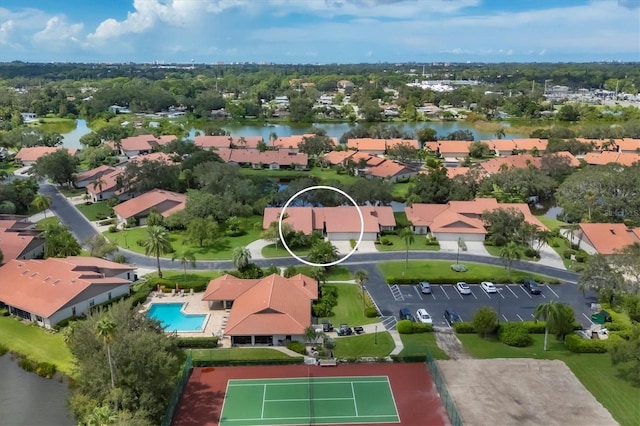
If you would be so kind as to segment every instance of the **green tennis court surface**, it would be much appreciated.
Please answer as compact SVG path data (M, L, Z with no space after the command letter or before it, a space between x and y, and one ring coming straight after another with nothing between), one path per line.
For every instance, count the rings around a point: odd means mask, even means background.
M259 426L318 424L396 423L400 421L390 385L387 376L374 376L370 377L341 377L229 380L221 415L220 426Z

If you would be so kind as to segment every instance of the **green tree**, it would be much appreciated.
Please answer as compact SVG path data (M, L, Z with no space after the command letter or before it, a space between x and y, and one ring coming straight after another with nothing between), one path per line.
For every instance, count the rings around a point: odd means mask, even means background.
M492 309L488 307L480 307L474 315L472 320L473 326L477 333L483 338L490 335L495 333L497 329L498 325L498 316L496 312Z
M415 238L412 229L409 227L405 227L400 230L399 234L400 238L404 241L406 250L405 267L403 273L403 277L406 273L408 268L408 261L409 249L410 245L415 242Z
M50 208L52 204L52 198L43 194L36 194L31 204L36 210L43 212L45 219L46 217L46 210Z
M183 249L179 254L172 256L172 263L175 259L179 260L184 270L184 279L186 285L187 277L187 267L189 264L192 268L196 268L196 258L192 251L187 249Z
M251 258L251 254L248 248L244 247L236 247L233 252L233 263L236 269L240 271L247 267L249 265Z
M631 363L630 368L626 370L626 378L636 385L640 385L640 325L636 324L633 325L631 337L628 340L620 339L613 344L610 349L610 354L613 365L617 365L621 363Z
M149 212L148 217L147 215L146 225L149 226L163 226L164 219L162 215L154 208L152 208Z
M596 254L588 258L585 266L578 279L578 289L582 291L591 290L598 292L600 298L607 300L612 305L614 300L622 295L625 289L625 280L623 275L619 269L612 267L609 259L602 255Z
M110 345L113 340L115 336L116 330L116 324L109 317L105 315L96 323L96 335L101 338L103 342L106 349L110 375L111 381L111 385L112 389L115 389L115 380L114 367L112 358L111 353L111 349Z
M107 405L102 405L104 406L95 407L91 413L84 419L84 426L107 426L114 425L118 424L118 420L119 416L117 411Z
M314 345L318 342L318 340L324 336L324 333L320 331L317 331L314 327L310 326L304 329L304 331L303 336L304 340L307 344Z
M219 236L219 227L217 222L211 219L197 217L190 220L187 226L185 236L187 241L193 243L193 242L197 243L199 247L203 247L205 243L214 243Z
M472 158L481 158L488 157L493 153L487 143L483 142L472 142L469 146L469 156Z
M522 254L517 244L513 241L509 241L508 243L501 248L499 254L507 270L508 274L509 280L511 280L511 266L514 260L518 260L521 258Z
M109 255L112 254L118 250L118 245L110 241L100 234L98 234L91 237L85 241L84 245L87 249L91 257L105 258Z
M363 307L363 313L366 309L365 287L365 283L369 280L368 272L364 270L359 270L354 273L354 279L356 283L359 287L361 291L361 295Z
M67 149L59 149L54 152L43 156L37 159L35 163L31 168L30 173L41 178L47 177L59 185L70 185L74 181L77 170L77 160L69 153Z
M162 278L162 274L160 262L160 254L167 254L173 252L173 248L171 244L168 231L163 226L149 226L147 229L147 236L142 242L142 246L145 250L145 254L148 256L152 255L155 256L157 261L158 277Z
M82 250L80 246L67 227L61 224L54 223L47 226L45 230L45 250L44 257L47 258L52 257L61 258L69 256L76 256L80 254Z
M322 264L327 264L336 261L338 258L338 251L336 247L332 245L330 241L325 241L319 240L312 245L310 250L308 254L308 260L313 263Z
M538 305L534 311L534 321L542 320L546 322L543 350L547 351L548 332L553 329L563 320L563 308L561 303L552 300L546 303Z
M325 267L319 267L315 266L317 267L312 267L309 273L309 276L320 284L325 284L326 282L326 271Z

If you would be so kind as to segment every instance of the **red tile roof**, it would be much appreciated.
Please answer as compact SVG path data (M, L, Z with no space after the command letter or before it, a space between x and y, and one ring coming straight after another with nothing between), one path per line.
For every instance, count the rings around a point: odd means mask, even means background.
M20 230L12 230L11 227L5 227L0 223L0 251L2 252L5 262L11 259L17 259L26 250L30 247L32 249L40 245L44 244L44 240L38 237L38 231L28 229Z
M313 134L304 134L302 135L294 135L286 137L280 137L275 140L271 141L271 146L279 148L286 148L284 149L292 148L297 149L304 138L311 138L317 135Z
M569 160L569 166L574 167L578 167L580 166L580 162L574 155L567 151L560 151L558 152L550 153L541 155L541 158L551 157L556 156L565 158Z
M197 136L193 139L196 146L207 149L214 148L230 148L233 138L230 136L210 136Z
M341 164L348 158L352 158L356 152L352 150L345 151L333 151L328 153L324 155L324 158L329 164L334 165Z
M511 155L503 157L496 157L480 163L480 165L488 174L495 174L500 172L502 167L506 167L507 169L520 168L528 168L530 165L536 168L540 168L541 164L541 161L539 157L535 157L530 154L522 154L520 155Z
M366 174L369 175L381 178L387 178L394 177L399 175L415 173L415 170L409 168L397 162L389 160L386 160L378 165L370 167L366 170Z
M233 141L232 143L238 148L257 149L259 143L264 141L263 136L232 136Z
M437 148L440 153L444 156L455 154L466 155L469 153L469 147L471 143L470 141L462 141L444 140L438 142Z
M615 163L627 166L631 166L635 163L640 162L640 154L626 153L621 153L613 151L604 151L602 152L590 152L585 155L584 159L587 164L594 165L605 165L611 163Z
M640 243L640 238L633 230L628 228L625 224L619 223L581 223L579 226L584 234L599 254L607 255L614 254L615 252L635 243Z
M156 162L160 162L166 165L176 165L171 156L163 152L156 152L154 153L144 154L136 156L128 160L131 163L136 163L140 164L145 161Z
M90 170L88 170L83 172L77 175L76 182L87 181L92 181L103 175L116 170L116 168L111 166L106 165L102 165L98 167Z
M129 137L122 139L120 143L123 151L150 151L154 146L161 145L165 145L172 141L179 139L175 136L171 135L164 135L157 138L155 136L148 134L142 135Z
M53 153L60 149L66 149L59 147L50 147L39 146L35 147L27 147L21 148L19 152L16 154L15 158L20 160L24 162L35 162L39 158L45 155ZM74 156L78 153L78 149L70 148L66 148L70 155Z
M239 164L264 165L277 164L281 166L290 166L297 165L306 166L308 163L308 155L300 153L291 153L288 149L283 149L275 151L266 151L262 152L252 149L237 149L219 148L216 152L224 162L230 162Z
M384 139L362 138L358 138L354 139L347 139L347 148L352 149L367 151L379 151L384 152L386 149L386 142Z
M43 317L48 318L80 295L88 288L95 285L114 286L130 284L130 281L113 276L134 268L101 259L97 261L98 267L91 265L93 258L83 258L79 260L74 257L65 259L51 258L43 260L11 260L0 268L0 300L7 304ZM113 269L113 273L108 272Z
M470 170L470 167L449 167L445 170L447 171L447 175L449 179L452 179L457 176L463 176L467 174Z
M318 230L322 231L324 223L320 222L318 224L314 221L313 208L309 207L288 207L286 210L286 217L282 222L290 224L295 232L302 232L307 235L311 234L314 230ZM267 229L274 222L278 222L283 208L265 208L263 219L263 229Z
M403 144L408 145L413 148L418 149L420 148L418 141L419 140L411 139L390 139L386 140L386 149L389 149L394 147L397 145Z
M114 168L113 170L100 176L86 186L87 192L94 195L97 195L101 193L115 191L117 186L117 177L123 175L123 171ZM102 181L102 187L93 183L98 180L98 179Z
M164 190L155 189L117 205L113 209L116 214L122 218L125 219L147 212L153 208L157 209L159 214L165 217L176 211L183 209L186 205L186 195Z

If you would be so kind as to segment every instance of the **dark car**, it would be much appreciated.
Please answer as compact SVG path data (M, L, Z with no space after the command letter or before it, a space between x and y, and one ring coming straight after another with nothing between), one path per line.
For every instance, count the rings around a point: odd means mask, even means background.
M404 307L400 309L399 314L399 321L404 320L408 320L412 322L415 322L415 318L413 316L411 312L408 307Z
M351 327L350 327L346 324L341 324L338 330L337 331L338 336L349 336L354 334L354 333Z
M330 332L334 330L334 328L332 324L327 320L322 320L323 333L324 332Z
M458 322L462 322L460 315L456 313L453 309L446 309L444 312L444 317L447 322L451 325Z
M541 289L537 282L534 280L530 278L525 278L523 281L523 285L525 289L526 289L532 294L539 294L541 293Z

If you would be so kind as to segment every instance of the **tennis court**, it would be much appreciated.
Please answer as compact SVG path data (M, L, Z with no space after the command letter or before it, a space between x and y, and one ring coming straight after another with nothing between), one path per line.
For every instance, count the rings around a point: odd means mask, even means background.
M237 426L321 424L360 424L381 423L399 423L400 421L388 376L359 377L312 377L277 379L237 379L228 381L220 422L222 426Z

